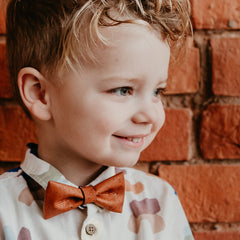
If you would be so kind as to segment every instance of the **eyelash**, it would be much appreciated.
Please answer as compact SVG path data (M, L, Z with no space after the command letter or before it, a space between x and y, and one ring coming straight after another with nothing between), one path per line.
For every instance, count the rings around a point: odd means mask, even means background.
M160 97L166 90L165 88L159 88L157 89L153 92L153 95L155 95L156 97ZM157 96L156 96L157 95Z
M131 87L120 87L118 88L112 89L111 88L110 93L115 94L119 96L125 96L132 95L133 93L133 88ZM165 92L165 88L156 88L158 89L154 90L153 95L155 97L159 97Z
M119 96L125 96L132 95L133 89L130 87L120 87L118 88L117 88L110 90L110 92ZM118 91L119 93L119 94L117 93Z

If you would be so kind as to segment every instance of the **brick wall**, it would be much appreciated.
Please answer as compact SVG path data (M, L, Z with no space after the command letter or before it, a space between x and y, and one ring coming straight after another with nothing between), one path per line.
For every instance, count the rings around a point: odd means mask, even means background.
M196 240L227 240L240 239L240 90L240 0L192 0L192 17L194 28L194 34L193 39L189 39L186 59L177 67L170 67L168 90L164 98L166 106L166 123L150 147L143 152L136 168L155 174L167 180L175 187L192 227ZM0 173L17 165L23 157L26 148L25 143L36 140L33 124L26 117L21 109L12 98L5 58L5 28L3 18L4 11L0 8Z

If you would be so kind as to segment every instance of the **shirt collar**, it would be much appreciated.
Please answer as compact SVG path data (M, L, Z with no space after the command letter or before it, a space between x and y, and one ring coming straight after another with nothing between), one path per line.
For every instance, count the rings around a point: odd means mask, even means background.
M49 181L54 181L63 183L72 186L77 187L79 187L72 183L63 176L63 174L50 164L37 157L35 154L36 154L32 149L28 149L26 153L24 162L21 165L22 170L29 176L33 179L45 189L46 189ZM100 182L116 174L116 172L115 167L109 167L104 171L94 180L89 184L91 185L95 185Z

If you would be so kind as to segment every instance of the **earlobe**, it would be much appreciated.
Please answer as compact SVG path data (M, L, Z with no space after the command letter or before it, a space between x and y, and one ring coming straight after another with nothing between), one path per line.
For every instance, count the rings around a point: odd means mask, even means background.
M30 67L26 67L21 69L18 74L18 85L20 94L22 99L32 116L41 120L42 120L46 121L51 119L50 107L46 86L46 80L42 74L38 71L35 69Z

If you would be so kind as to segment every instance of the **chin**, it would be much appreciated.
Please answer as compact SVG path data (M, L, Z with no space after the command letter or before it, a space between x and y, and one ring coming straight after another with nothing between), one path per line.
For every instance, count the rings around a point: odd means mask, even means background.
M137 163L139 159L139 154L138 156L133 158L134 157L129 157L128 159L127 156L124 160L120 160L120 159L115 161L112 166L117 167L132 167Z

